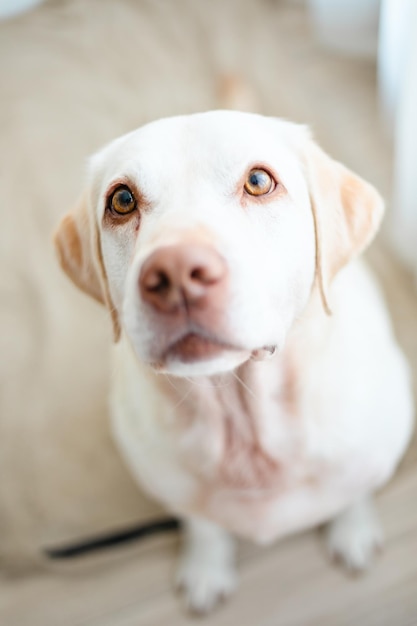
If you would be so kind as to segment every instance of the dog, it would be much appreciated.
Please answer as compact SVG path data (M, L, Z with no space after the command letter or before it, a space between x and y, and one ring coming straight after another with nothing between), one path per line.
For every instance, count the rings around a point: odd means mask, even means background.
M327 549L353 570L366 569L383 540L382 531L372 504L372 494L390 479L409 442L413 423L413 406L409 368L392 332L386 308L375 281L359 256L375 236L383 215L383 201L374 188L321 150L306 127L275 118L234 111L213 111L155 121L113 141L90 159L85 191L76 207L60 223L54 238L61 266L77 286L109 308L115 340L111 411L114 436L130 469L146 491L183 520L184 542L176 579L191 610L207 611L236 588L233 533L263 544L301 530L324 524Z

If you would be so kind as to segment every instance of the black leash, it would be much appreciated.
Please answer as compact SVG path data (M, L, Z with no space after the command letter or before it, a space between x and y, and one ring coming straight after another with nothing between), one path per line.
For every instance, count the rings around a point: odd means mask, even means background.
M161 520L156 520L110 534L105 534L97 537L86 539L76 543L61 547L55 548L48 548L44 551L47 556L52 559L67 559L76 557L122 544L142 539L152 535L160 533L177 531L180 527L180 522L175 518L166 518Z

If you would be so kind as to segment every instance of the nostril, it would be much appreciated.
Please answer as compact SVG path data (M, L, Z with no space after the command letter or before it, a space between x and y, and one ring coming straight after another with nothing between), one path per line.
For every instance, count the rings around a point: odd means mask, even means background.
M159 271L155 271L148 275L145 287L147 292L156 293L160 293L168 290L171 286L171 282L167 273L161 270Z
M190 277L194 280L200 282L207 282L207 272L206 272L204 267L200 267L193 269L190 274Z
M216 283L221 277L220 268L206 266L202 265L194 268L189 275L192 281L204 285L210 285Z

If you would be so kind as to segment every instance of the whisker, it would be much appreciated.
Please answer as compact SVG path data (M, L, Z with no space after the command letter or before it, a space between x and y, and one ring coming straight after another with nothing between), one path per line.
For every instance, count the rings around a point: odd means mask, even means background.
M238 376L236 372L233 371L232 373L235 379L238 380L245 389L256 399L257 399L255 394L242 379Z
M176 410L187 398L191 393L192 391L192 389L189 389L185 394L181 400L176 404L174 406L172 410Z
M221 383L217 384L208 382L209 383L201 383L188 377L185 377L186 380L192 384L199 387L212 388L218 389L230 386L230 385L232 381L228 381L227 383Z
M179 390L174 384L170 378L168 374L164 373L164 376L172 387L178 392Z

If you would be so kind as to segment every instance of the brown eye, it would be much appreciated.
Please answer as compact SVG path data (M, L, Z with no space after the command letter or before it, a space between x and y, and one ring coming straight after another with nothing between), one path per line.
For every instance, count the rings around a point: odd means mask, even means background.
M111 210L115 213L120 215L124 215L128 214L132 212L136 209L136 202L135 198L129 188L125 186L121 186L116 189L111 196L109 202L109 206Z
M258 196L265 195L272 191L275 187L275 182L269 173L262 169L252 169L249 173L244 186L245 191L250 195L254 196Z

